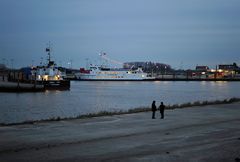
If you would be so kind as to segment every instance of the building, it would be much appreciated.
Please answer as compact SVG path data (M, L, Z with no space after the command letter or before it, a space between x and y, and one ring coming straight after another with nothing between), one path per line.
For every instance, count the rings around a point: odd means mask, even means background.
M235 75L238 75L240 70L239 69L239 68L236 63L232 63L234 64L222 64L218 65L218 73L219 73L221 77L228 78L232 78L237 76Z
M224 64L218 65L218 69L225 70L233 71L238 69L238 68L237 64L233 63L234 64Z
M188 75L193 78L203 79L211 77L209 78L213 78L212 77L209 73L209 67L207 66L196 66L195 70L192 70L188 72Z
M209 68L208 66L196 66L196 69L194 70L201 72L206 72L210 69Z

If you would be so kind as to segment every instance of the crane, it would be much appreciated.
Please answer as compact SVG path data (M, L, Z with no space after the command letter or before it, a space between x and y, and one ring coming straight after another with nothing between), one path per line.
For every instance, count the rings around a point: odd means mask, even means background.
M123 66L123 63L109 58L109 57L106 56L106 53L102 52L98 55L101 57L101 58L114 64L117 64Z

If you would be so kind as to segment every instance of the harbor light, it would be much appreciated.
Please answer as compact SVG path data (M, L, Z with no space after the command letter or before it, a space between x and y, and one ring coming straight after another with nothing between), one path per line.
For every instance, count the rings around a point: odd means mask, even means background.
M42 79L43 78L44 81L45 79L47 82L48 79L48 75L43 75Z
M56 75L55 78L55 80L60 80L60 75Z

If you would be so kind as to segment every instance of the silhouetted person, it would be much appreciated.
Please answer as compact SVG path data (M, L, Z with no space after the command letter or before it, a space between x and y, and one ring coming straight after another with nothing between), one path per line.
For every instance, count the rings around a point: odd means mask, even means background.
M157 109L155 103L155 101L153 101L152 104L152 119L155 119L155 113Z
M164 119L164 112L165 106L162 101L159 107L161 116L161 119Z

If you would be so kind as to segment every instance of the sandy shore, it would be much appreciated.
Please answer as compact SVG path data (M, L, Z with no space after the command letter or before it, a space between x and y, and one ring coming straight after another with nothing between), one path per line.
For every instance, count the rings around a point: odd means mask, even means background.
M5 162L10 161L125 161L177 161L175 162L184 161L207 161L211 162L230 161L228 162L240 160L240 103L233 103L235 104L217 105L171 110L167 110L165 114L166 118L162 120L157 112L157 119L151 119L151 112L122 115L118 115L109 117L101 117L95 118L53 122L44 122L42 123L0 127L0 160Z

